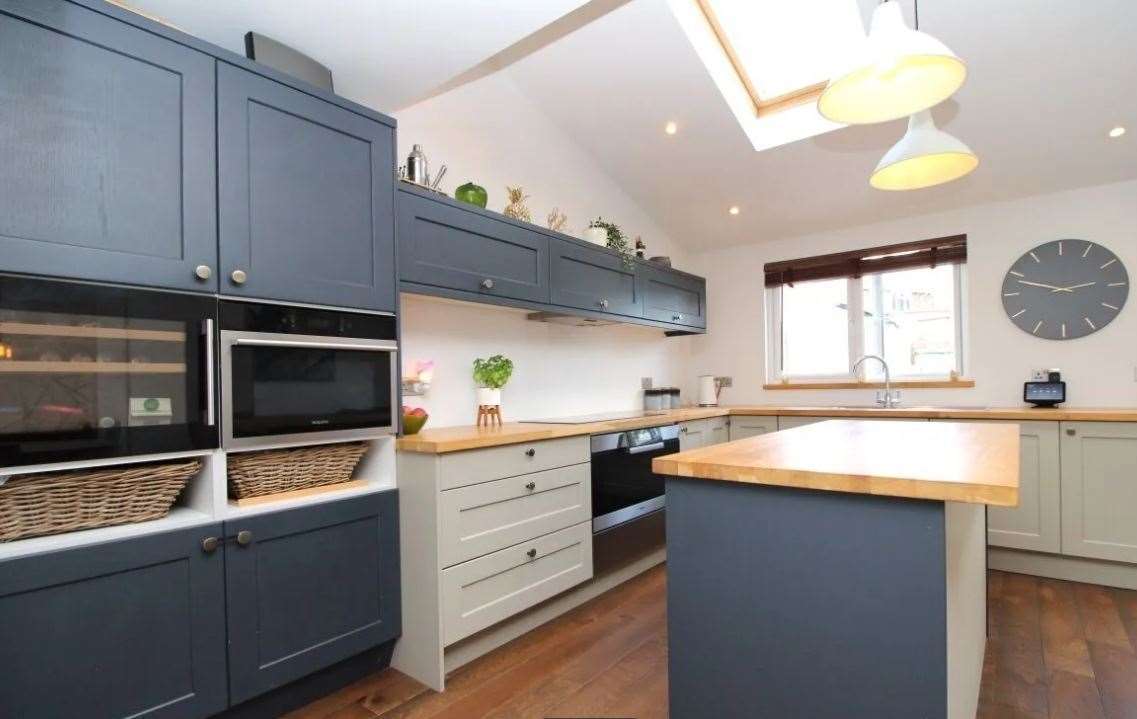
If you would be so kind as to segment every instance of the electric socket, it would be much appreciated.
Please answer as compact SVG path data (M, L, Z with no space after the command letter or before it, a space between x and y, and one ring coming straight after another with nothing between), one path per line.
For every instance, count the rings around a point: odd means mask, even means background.
M641 377L641 388L645 390L652 389L653 385L653 377Z
M732 377L728 376L722 376L720 377L716 377L717 382L719 383L720 387L727 388L732 387Z
M1032 381L1047 381L1049 375L1047 369L1033 369L1031 373L1031 377ZM1137 372L1137 369L1134 370Z

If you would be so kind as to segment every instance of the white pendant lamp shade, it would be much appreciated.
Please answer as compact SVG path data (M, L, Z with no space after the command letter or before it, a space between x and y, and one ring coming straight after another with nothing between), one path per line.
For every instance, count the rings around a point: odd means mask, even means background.
M911 190L942 184L959 178L973 171L979 163L978 157L965 143L936 127L929 111L925 110L910 116L907 133L884 156L871 176L870 183L874 188L885 190Z
M901 118L929 108L950 97L964 82L967 73L965 63L940 41L925 33L911 29L906 25L898 2L891 0L881 3L874 11L869 34L845 72L832 78L819 98L817 106L820 114L832 121L847 124L877 123Z

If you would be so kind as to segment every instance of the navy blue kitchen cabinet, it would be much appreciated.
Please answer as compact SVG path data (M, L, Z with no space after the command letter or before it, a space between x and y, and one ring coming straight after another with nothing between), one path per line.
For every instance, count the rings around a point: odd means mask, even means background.
M529 229L504 217L460 207L452 200L426 196L408 189L400 192L398 197L400 278L403 282L466 293L492 301L499 298L545 303L549 300L549 237Z
M221 293L241 296L388 311L396 309L394 214L394 127L226 62L217 63L217 130Z
M203 539L220 536L220 523L0 562L0 714L6 717L117 719L131 717L153 719L191 719L223 711L227 702L225 648L224 559L221 550L205 551Z
M637 275L642 287L644 299L644 318L700 328L706 328L706 282L704 278L674 270L654 267L644 264L637 266Z
M551 241L550 275L551 281L551 303L580 309L634 317L643 317L643 296L635 265L629 267L618 255L605 249L554 238Z
M397 491L393 491L227 521L225 602L228 625L230 702L233 706L397 637L401 632Z
M215 60L207 54L125 24L86 7L61 0L0 0L0 270L216 292Z

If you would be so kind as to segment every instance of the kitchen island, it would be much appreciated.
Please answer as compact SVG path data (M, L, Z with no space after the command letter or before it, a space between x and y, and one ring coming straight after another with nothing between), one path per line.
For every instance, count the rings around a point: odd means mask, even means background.
M653 470L667 476L669 685L670 717L915 717L938 719L975 716L986 640L986 505L1013 506L1018 502L1019 436L1017 425L892 423L834 420L657 458Z

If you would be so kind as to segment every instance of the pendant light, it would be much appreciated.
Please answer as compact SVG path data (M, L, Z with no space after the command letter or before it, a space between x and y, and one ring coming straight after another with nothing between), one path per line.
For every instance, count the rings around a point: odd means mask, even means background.
M978 157L967 145L952 135L937 128L928 109L914 114L910 117L907 132L882 158L870 178L870 184L875 188L883 190L912 190L945 183L959 178L973 171L979 163Z
M929 108L950 97L964 82L967 73L965 63L942 42L925 33L908 28L904 21L899 3L894 0L883 0L874 11L868 35L848 66L850 70L830 80L818 100L817 107L821 115L834 122L846 124L867 124L895 120Z

